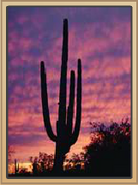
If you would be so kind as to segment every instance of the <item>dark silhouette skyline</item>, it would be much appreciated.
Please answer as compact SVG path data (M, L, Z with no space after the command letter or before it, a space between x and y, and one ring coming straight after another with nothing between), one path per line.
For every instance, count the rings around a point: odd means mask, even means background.
M49 107L51 121L53 132L56 133L56 122L58 119L58 111L61 63L62 41L62 20L66 17L69 21L69 36L68 40L69 48L69 58L67 78L67 87L69 90L70 72L73 69L77 75L77 65L76 58L82 58L82 82L83 86L82 95L82 112L81 127L78 140L76 144L72 146L68 155L81 152L83 147L90 141L89 134L89 122L101 122L107 125L113 121L120 123L121 119L128 117L131 121L131 7L16 7L12 6L7 8L7 18L8 32L7 37L8 55L7 59L8 69L8 144L15 149L14 157L17 161L24 162L28 161L28 157L32 155L38 155L38 151L45 152L52 154L55 148L55 143L50 140L45 132L43 120L41 99L40 76L40 61L44 61L47 69L47 79ZM67 93L67 102L69 97Z

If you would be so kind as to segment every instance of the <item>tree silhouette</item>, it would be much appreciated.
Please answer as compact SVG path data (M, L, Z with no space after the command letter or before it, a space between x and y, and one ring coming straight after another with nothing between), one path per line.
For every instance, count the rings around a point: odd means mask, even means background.
M38 168L39 170L38 165L39 165L38 162L38 157L32 157L31 155L30 159L30 163L31 162L33 167L32 172L33 170L33 175L37 175L39 171Z
M109 126L107 126L104 124L97 124L96 126L92 124L91 143L87 146L85 148L85 167L86 173L91 174L94 176L127 176L127 177L131 175L131 126L128 122L127 118L126 121L121 123L121 124L114 123Z
M52 170L53 165L54 157L52 154L48 154L41 152L39 152L39 156L37 157L32 157L31 155L30 160L31 164L32 162L33 170L33 174L36 175L43 173L42 174L48 173L47 172Z
M52 154L48 154L40 152L39 155L39 159L38 160L41 165L41 167L43 174L46 170L50 171L51 170L53 166L54 156Z
M71 164L72 164L72 168L76 170L81 170L81 166L83 162L84 164L84 153L82 152L78 154L74 153L72 155L70 159L68 159L68 163Z

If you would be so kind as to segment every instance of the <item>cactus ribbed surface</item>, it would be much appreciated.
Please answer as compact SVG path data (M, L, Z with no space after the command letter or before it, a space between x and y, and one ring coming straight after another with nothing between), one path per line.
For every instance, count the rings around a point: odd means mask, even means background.
M77 84L77 91L76 112L76 121L74 129L73 128L73 111L75 96L75 71L72 70L70 74L70 87L69 104L68 109L66 106L67 86L67 73L68 51L68 20L64 18L63 25L63 36L62 57L61 72L60 83L59 104L58 118L57 125L57 135L54 134L52 130L50 119L48 103L48 95L47 90L46 73L44 63L45 62L41 61L41 90L42 104L44 123L46 130L47 133L49 137L52 141L56 142L56 148L54 160L54 169L58 172L59 172L63 170L63 162L65 158L65 155L69 152L71 145L75 144L78 138L80 129L81 119L81 110L82 92L81 65L81 61L79 58L78 61ZM67 113L66 111L66 107L67 109Z

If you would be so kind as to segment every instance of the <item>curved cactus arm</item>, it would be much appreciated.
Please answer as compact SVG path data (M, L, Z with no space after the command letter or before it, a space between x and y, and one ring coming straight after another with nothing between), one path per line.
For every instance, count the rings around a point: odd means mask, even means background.
M52 130L51 124L50 121L49 111L48 104L48 97L47 90L46 75L45 70L44 63L45 62L41 61L41 92L42 102L43 114L44 122L47 133L49 137L52 141L57 141L57 136L55 136Z
M81 109L82 93L82 86L81 71L81 61L82 60L78 59L78 72L77 87L77 103L76 118L76 122L74 130L71 137L71 145L76 143L76 141L77 141L80 129L81 119Z
M66 95L67 87L66 89L67 85L67 68L68 52L68 23L67 19L64 19L63 26L63 38L62 55L62 60L61 69L60 86L59 103L59 116L58 120L60 125L60 134L63 135L64 135L63 132L64 134L63 130L65 130L66 124L65 126L66 120Z
M73 110L74 104L75 90L75 73L72 69L70 76L70 89L69 104L68 108L67 121L67 132L69 135L70 137L72 133L73 121Z

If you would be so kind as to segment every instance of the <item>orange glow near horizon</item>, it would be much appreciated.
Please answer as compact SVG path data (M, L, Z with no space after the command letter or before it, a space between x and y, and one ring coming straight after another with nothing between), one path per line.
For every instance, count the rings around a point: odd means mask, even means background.
M62 22L64 17L67 17L69 22L69 46L67 95L69 95L69 86L70 70L74 70L77 75L77 59L81 57L82 63L82 117L80 133L77 143L71 147L68 157L73 153L78 153L83 151L83 147L87 145L90 141L90 122L100 122L108 124L113 121L120 123L122 119L128 117L131 123L131 11L128 9L100 7L96 9L78 8L60 8L50 10L38 8L31 9L31 7L27 9L25 7L19 10L15 7L8 7L8 145L12 146L15 152L12 157L22 162L28 161L30 156L38 156L40 151L50 154L54 154L55 148L55 144L48 137L44 127L42 112L40 81L40 62L42 59L45 63L47 74L48 97L51 122L54 133L56 133L56 122L58 118L59 86L61 61L62 39ZM76 104L74 105L74 120L73 124L75 124ZM105 12L109 12L107 17Z

